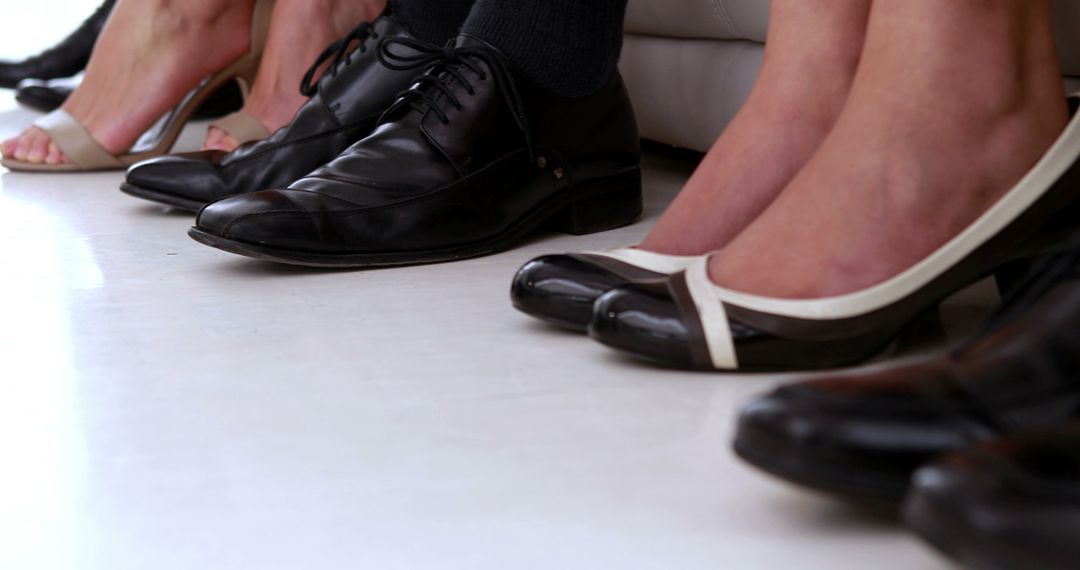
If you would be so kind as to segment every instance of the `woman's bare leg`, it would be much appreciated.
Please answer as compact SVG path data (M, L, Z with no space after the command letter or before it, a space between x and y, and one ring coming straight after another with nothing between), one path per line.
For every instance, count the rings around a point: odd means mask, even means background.
M641 246L646 249L668 254L699 255L723 247L759 215L813 155L832 128L845 103L862 52L871 0L775 0L772 4L764 67L749 99L703 161L680 195Z
M1028 172L1064 129L1068 116L1053 40L1049 0L874 0L863 58L845 110L822 148L766 212L713 259L710 272L715 282L741 291L786 298L815 298L849 293L881 282L916 264L972 223Z

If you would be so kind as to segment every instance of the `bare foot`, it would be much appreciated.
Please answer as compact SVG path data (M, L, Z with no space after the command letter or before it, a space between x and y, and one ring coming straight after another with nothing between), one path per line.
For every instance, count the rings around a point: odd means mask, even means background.
M817 154L768 210L710 262L713 281L731 289L780 298L811 299L850 293L883 282L919 262L971 224L1026 174L1061 133L1068 119L1047 16L1020 3L974 0L952 0L946 10L938 0L906 0L875 4L863 62L842 118ZM916 17L920 10L934 18ZM973 13L984 21L970 22Z
M85 127L93 138L112 154L120 154L130 148L143 133L205 78L243 56L250 48L252 0L121 0L117 5L94 51L84 81L62 107ZM64 165L69 160L43 131L32 126L16 138L2 143L3 156L36 164Z
M838 2L834 0L777 0L772 6L769 37L762 74L748 100L703 161L680 194L640 247L647 250L674 255L699 255L724 247L765 209L813 155L834 126L848 95L862 50L871 1L865 0Z
M269 132L273 132L289 124L299 109L308 99L299 92L300 81L313 62L326 47L364 21L374 20L385 8L386 0L279 0L275 6L265 55L250 95L243 110L258 119ZM216 128L210 128L203 148L230 152L238 146L237 141L228 133Z

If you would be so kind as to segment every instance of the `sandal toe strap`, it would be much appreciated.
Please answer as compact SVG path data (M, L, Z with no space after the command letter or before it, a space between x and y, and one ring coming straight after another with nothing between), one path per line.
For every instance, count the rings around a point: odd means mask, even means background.
M63 109L59 109L35 121L34 125L44 131L59 150L63 152L71 163L83 169L91 169L123 167L123 162L105 149L92 137L82 124Z

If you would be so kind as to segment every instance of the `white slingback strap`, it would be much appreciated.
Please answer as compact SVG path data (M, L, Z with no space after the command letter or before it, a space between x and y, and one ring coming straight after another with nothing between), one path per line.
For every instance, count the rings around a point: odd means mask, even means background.
M87 170L95 169L121 167L125 166L123 162L103 148L74 117L62 109L59 109L35 121L34 125L48 134L51 140L64 154L72 164Z
M686 285L693 300L700 320L711 361L715 368L721 370L738 370L738 360L725 307L719 295L720 290L711 281L708 276L709 256L698 259L686 269Z
M699 257L693 256L673 256L628 247L607 251L594 251L584 252L584 254L609 258L637 267L660 274L670 275L684 270Z

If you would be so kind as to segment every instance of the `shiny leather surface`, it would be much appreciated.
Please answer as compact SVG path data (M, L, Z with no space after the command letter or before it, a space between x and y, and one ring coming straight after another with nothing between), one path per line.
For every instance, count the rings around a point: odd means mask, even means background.
M56 110L63 104L78 85L78 81L64 80L49 80L27 79L19 82L16 91L16 100L21 104L32 109L46 113Z
M618 287L600 297L594 304L593 314L588 330L590 337L610 347L685 368L693 368L686 328L677 307L663 292L647 286L631 284Z
M449 78L447 71L440 71L460 107L440 93L436 101L448 120L444 123L436 110L403 107L377 128L373 134L349 148L335 160L287 187L226 199L207 206L199 215L197 229L232 240L289 251L337 255L356 255L422 251L484 244L512 229L551 200L570 195L596 181L637 171L640 158L639 140L630 103L618 73L595 96L565 101L518 84L536 158L530 157L525 135L519 130L505 98L509 85L500 85L488 62L471 54L468 60L477 70L456 63L470 86ZM458 47L476 47L484 45L478 40L462 36Z
M301 108L290 124L263 141L246 145L227 155L217 152L201 152L158 158L135 165L128 171L127 184L201 203L207 203L227 196L285 186L331 160L351 144L371 133L380 116L400 92L409 86L417 74L387 69L377 60L375 43L384 38L409 36L390 15L375 21L374 29L378 37L369 39L351 55L349 61L341 64L336 75L328 73L319 81L317 93Z
M114 0L106 0L83 24L54 47L42 53L19 62L0 61L0 88L14 88L23 79L51 79L69 77L83 71L88 62L95 43L112 11ZM7 17L18 17L17 10L8 10Z
M1045 429L1080 417L1080 283L1072 278L1060 284L1018 318L963 349L940 357L861 374L818 379L780 389L748 406L740 419L739 437L751 441L770 441L771 453L804 457L809 477L876 479L891 490L890 498L898 499L913 468L934 456L966 447L970 443L1001 435Z
M598 265L580 256L568 255L550 255L531 260L517 272L512 282L511 299L515 308L529 315L553 324L584 332L592 318L594 302L614 288L627 284L630 278Z
M667 290L656 286L644 287L639 284L616 287L597 300L588 331L593 339L610 347L680 368L697 368L691 349L690 333L677 306ZM746 326L736 321L729 321L734 340L740 341L740 354L747 356L749 363L770 361L769 356L780 350L791 351L792 347L783 340Z
M1059 430L982 444L939 460L917 472L913 480L913 491L905 509L910 524L923 535L961 561L975 567L992 566L1010 570L1070 570L1076 568L1080 555L1080 469L1080 426L1073 425Z

